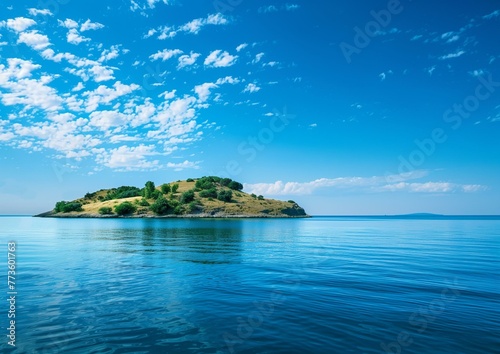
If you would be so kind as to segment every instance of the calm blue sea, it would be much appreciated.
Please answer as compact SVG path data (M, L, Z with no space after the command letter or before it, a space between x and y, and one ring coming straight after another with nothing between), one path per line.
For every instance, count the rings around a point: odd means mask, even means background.
M306 219L185 220L179 219L46 219L26 217L0 217L0 292L5 300L0 302L1 353L357 353L479 353L500 353L500 218L488 217L411 218L317 217ZM8 241L16 241L15 307L16 347L8 345L9 297L7 293Z

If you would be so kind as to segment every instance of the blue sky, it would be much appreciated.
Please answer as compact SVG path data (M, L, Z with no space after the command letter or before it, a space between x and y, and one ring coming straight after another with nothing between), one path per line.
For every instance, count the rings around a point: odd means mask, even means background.
M362 1L357 2L245 0L190 1L157 0L85 1L52 0L35 2L3 0L0 25L0 213L36 213L51 209L56 201L74 199L90 191L123 185L142 186L148 179L160 183L212 174L226 176L244 183L245 191L279 199L294 199L311 214L393 214L423 212L450 214L500 214L500 148L497 141L500 131L500 48L498 44L500 13L498 2Z

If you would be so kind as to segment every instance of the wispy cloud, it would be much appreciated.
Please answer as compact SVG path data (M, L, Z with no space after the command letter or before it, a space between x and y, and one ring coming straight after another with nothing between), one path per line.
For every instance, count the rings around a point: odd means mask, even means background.
M492 19L500 16L500 10L496 10L491 13L484 16L483 15L483 19Z
M200 168L199 165L200 162L194 162L186 160L184 162L180 163L175 163L169 162L167 165L168 168L171 168L175 170L173 171L181 171L185 169L198 169Z
M46 9L42 9L30 8L28 10L30 15L35 16L39 15L48 16L53 16L53 14L50 10Z
M130 10L134 12L137 11L141 11L141 15L147 16L146 12L145 11L150 9L154 9L155 8L157 3L162 3L166 5L167 5L172 1L166 0L130 0Z
M460 39L460 37L458 33L454 32L447 32L441 35L441 39L445 40L447 44L448 43L451 43L456 41Z
M214 50L208 55L204 61L204 65L211 67L228 67L234 65L236 61L239 57L237 56L230 55L227 51L218 50Z
M244 184L245 192L266 195L305 195L312 194L320 189L327 188L350 191L379 193L384 192L402 192L427 193L476 192L486 190L485 186L474 184L467 184L465 185L446 182L429 182L417 183L404 182L407 180L422 178L428 174L424 171L415 171L411 173L389 176L357 177L342 177L331 179L323 178L308 182L288 182L278 181L270 183ZM390 184L386 181L395 181Z
M391 70L386 71L388 72L383 72L379 74L379 77L381 81L385 81L388 75L392 75L393 73L393 71Z
M439 57L440 60L445 60L455 58L457 58L465 54L465 51L461 50L458 51L453 53L450 53Z
M253 83L249 83L245 88L243 91L245 93L254 93L260 91L261 88L255 84Z
M180 69L190 66L194 65L198 58L201 54L193 52L191 52L188 56L188 54L180 56L178 60L179 63L178 64L177 68Z
M295 4L288 4L288 3L279 7L278 7L274 5L270 5L259 7L258 10L259 13L265 13L263 14L277 12L281 10L282 11L294 11L299 9L301 5Z
M166 61L175 56L179 55L183 53L182 50L178 49L165 49L149 56L150 59L154 61L159 60Z
M236 51L239 52L249 46L248 45L247 43L243 43L241 44L236 47Z
M162 26L148 30L148 32L142 38L148 38L152 36L157 35L157 39L163 40L174 37L181 33L198 34L203 27L212 25L213 26L221 25L225 25L229 23L229 19L222 14L218 13L214 14L211 14L204 18L200 18L194 19L182 25L178 26Z

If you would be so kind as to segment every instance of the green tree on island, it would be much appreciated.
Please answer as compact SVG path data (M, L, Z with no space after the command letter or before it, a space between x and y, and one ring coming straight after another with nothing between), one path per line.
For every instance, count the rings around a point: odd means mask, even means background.
M148 199L152 198L154 191L156 190L154 182L150 181L147 181L143 190L143 194L144 198Z
M171 186L168 184L163 184L161 187L161 191L163 194L167 194L170 193L171 189Z

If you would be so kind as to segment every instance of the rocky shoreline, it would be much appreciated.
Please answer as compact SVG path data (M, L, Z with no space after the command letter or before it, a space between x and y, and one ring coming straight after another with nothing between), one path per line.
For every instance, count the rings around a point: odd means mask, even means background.
M269 215L265 214L245 215L218 213L211 214L211 213L188 214L180 215L161 215L163 216L149 214L137 215L137 214L125 216L92 214L86 213L70 213L64 214L51 212L41 213L32 217L57 218L88 218L111 219L136 219L140 218L155 219L172 219L177 218L184 219L230 219L253 218L269 219L290 218L309 218L309 215L292 216L284 214L282 215Z

